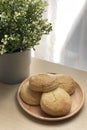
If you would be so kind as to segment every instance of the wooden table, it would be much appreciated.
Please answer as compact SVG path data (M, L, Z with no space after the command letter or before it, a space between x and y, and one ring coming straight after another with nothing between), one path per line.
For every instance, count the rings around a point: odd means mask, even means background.
M66 120L53 122L43 121L35 118L27 114L19 105L17 101L16 95L18 88L20 84L13 85L9 85L1 83L0 84L0 130L54 130L52 129L59 130L86 130L87 128L87 99L86 101L87 93L87 72L82 71L73 69L73 68L66 67L61 65L49 62L34 58L32 58L31 65L31 74L39 73L44 72L50 72L63 73L71 75L81 86L83 89L85 93L85 102L84 106L80 112L71 118L70 118Z

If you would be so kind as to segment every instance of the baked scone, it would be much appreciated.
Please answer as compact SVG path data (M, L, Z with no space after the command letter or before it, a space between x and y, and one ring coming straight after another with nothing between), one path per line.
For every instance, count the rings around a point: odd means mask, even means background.
M20 96L24 102L30 105L39 105L40 103L41 93L39 92L32 91L29 86L29 81L28 81L24 83L21 88L20 92Z
M71 106L72 100L71 102L71 97L65 90L61 88L58 88L54 90L46 93L43 93L41 97L40 104L41 108L43 111L44 112L48 114L48 115L55 116L59 116L57 117L62 116L64 116L70 112Z
M31 89L35 91L42 92L48 92L58 87L57 83L57 79L56 76L52 75L54 74L43 73L42 74L38 74L30 76L29 80L30 86Z
M62 88L71 95L72 94L75 92L76 83L72 77L68 75L64 74L59 74L55 75L57 76L58 83L58 87Z

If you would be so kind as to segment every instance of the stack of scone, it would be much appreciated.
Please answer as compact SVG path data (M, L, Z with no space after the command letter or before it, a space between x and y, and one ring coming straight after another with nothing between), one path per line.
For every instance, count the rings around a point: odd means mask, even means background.
M30 76L28 81L23 84L20 91L20 95L23 101L28 104L31 105L40 105L42 111L51 116L64 116L68 114L70 112L72 104L71 96L75 91L76 83L73 78L67 75L63 74L55 74L41 73L43 74L38 74Z

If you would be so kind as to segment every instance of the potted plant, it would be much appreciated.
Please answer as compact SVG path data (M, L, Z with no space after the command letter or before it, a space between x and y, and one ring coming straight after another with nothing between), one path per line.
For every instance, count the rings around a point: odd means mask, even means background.
M20 82L26 78L29 74L29 68L30 62L29 60L31 56L31 48L35 49L34 48L35 46L40 44L41 37L45 34L50 34L48 33L52 30L52 26L51 23L48 22L48 19L43 18L43 14L45 10L45 7L48 5L46 1L40 0L0 0L0 81L7 83L16 83Z

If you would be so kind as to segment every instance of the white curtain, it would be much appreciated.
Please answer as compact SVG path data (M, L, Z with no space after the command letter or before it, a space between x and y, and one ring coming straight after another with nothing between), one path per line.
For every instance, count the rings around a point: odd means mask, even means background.
M81 69L87 69L87 64L85 61L86 55L84 58L85 52L84 54L84 49L85 45L87 46L86 42L87 40L86 32L87 30L87 12L86 8L87 8L86 4L86 0L47 0L49 4L48 8L47 6L47 12L43 15L46 17L47 17L52 24L53 28L52 32L47 36L43 36L39 46L36 47L36 51L34 52L34 56L38 58L39 58L53 62L62 64L70 66Z

